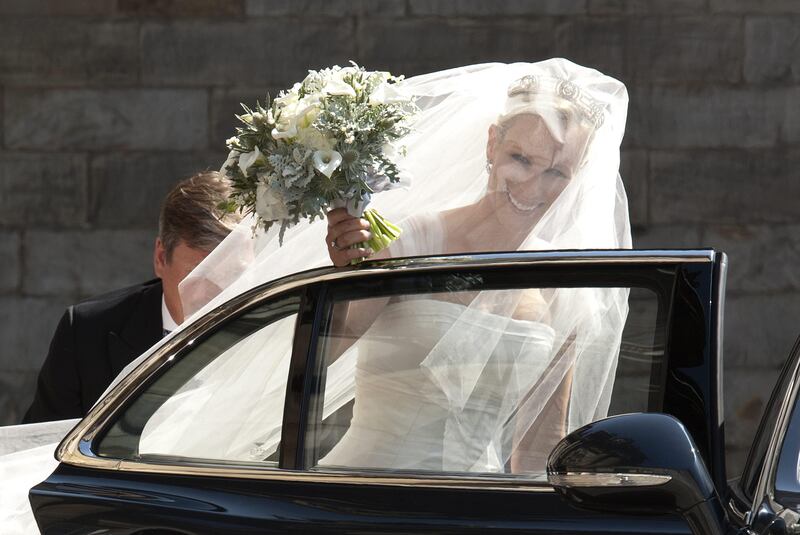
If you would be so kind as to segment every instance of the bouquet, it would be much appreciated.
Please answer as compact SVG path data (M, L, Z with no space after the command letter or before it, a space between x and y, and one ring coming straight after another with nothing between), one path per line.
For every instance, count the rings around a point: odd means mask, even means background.
M376 252L387 247L402 231L373 210L365 210L373 194L398 186L402 174L394 159L397 150L392 143L409 133L408 120L416 110L415 102L396 91L394 84L402 79L387 72L370 72L354 64L343 68L338 66L318 71L311 71L303 81L280 93L277 98L251 108L242 104L245 113L236 117L243 123L226 143L231 153L220 171L232 182L232 195L222 208L256 214L256 225L268 230L274 225L280 224L279 240L282 245L285 230L303 219L323 218L327 209L346 207L351 215L364 217L370 221L372 238L364 245Z

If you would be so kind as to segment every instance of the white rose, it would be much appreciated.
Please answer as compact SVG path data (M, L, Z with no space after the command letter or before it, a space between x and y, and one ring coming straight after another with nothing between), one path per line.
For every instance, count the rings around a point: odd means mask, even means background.
M288 218L289 216L288 208L281 194L268 185L263 183L259 183L256 192L256 203L255 210L258 216L267 221L276 221Z
M321 173L329 179L342 162L342 157L339 152L332 150L319 150L313 153L312 160L313 166Z

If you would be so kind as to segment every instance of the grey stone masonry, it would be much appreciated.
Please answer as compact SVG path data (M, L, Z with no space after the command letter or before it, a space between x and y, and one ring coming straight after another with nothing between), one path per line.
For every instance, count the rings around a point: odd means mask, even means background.
M536 1L518 0L506 0L500 10L496 2L481 0L409 0L410 15L453 17L491 17L500 14L505 17L555 15L581 15L587 13L587 0L540 0Z
M630 135L640 143L659 148L721 148L726 147L759 148L773 147L780 143L797 143L800 139L800 118L795 110L800 94L798 87L776 87L758 88L749 86L707 85L673 85L657 85L648 92L643 91L635 97L642 112L638 113Z
M0 339L3 343L0 353L0 366L3 371L26 372L34 372L38 370L46 355L51 335L69 303L69 299L63 298L0 297Z
M726 252L729 258L728 283L729 293L737 294L770 295L800 292L800 224L778 224L711 226L705 228L703 242L707 245Z
M736 82L740 80L743 62L741 44L743 39L741 18L735 16L710 18L696 15L673 18L669 17L633 17L628 21L629 29L626 49L629 59L628 73L633 79L672 84L696 81L705 85L715 81Z
M142 73L145 83L154 84L231 86L244 84L270 86L277 84L284 86L304 77L309 68L320 68L335 64L345 64L356 55L354 34L355 26L349 18L333 24L327 20L302 22L303 31L286 31L299 22L269 18L249 22L209 21L201 20L185 22L146 23L142 30Z
M155 236L160 206L166 194L178 179L187 177L201 170L218 169L226 156L226 152L220 151L215 153L186 152L164 153L139 152L133 153L105 153L92 158L90 165L89 194L89 223L95 228L129 229L134 228L148 229ZM220 141L216 146L223 146Z
M651 151L650 156L650 170L649 183L651 220L655 223L697 222L708 225L754 223L787 223L800 221L800 182L797 171L800 160L800 151L775 149L762 151L730 150L695 150L688 151Z
M778 369L788 356L793 344L800 332L798 328L787 328L784 322L800 318L800 292L781 292L779 293L742 296L728 296L725 310L726 316L725 334L726 338L724 347L726 367L731 368L746 367L753 368Z
M225 140L233 134L240 101L250 104L304 77L308 69L355 61L371 69L383 69L408 76L480 62L535 61L559 56L600 70L625 82L630 100L620 168L629 203L635 248L713 247L729 254L725 374L730 477L737 475L781 362L800 330L800 49L800 0L1 0L0 11L0 423L16 423L26 405L55 324L67 303L151 278L157 212L164 193L179 179L200 170L218 169L226 155Z
M554 34L556 22L548 20L514 20L503 22L492 19L487 20L436 18L390 20L367 18L359 25L359 58L362 63L376 69L385 69L408 75L419 74L466 64L490 62L502 58L505 62L543 59L556 55Z
M108 289L127 286L135 282L153 278L152 254L156 230L143 230L45 231L33 231L26 233L23 260L22 288L26 295L41 296L59 296L70 295L77 298L103 293Z
M21 228L47 226L68 227L76 227L85 226L87 219L87 171L86 156L81 154L41 154L17 152L0 152L0 226Z
M90 82L116 84L128 84L137 82L139 68L138 23L118 21L86 21L79 19L42 18L32 17L21 20L0 16L0 83L29 84L44 86ZM30 35L39 35L38 39L31 40Z
M46 152L63 149L75 149L88 151L107 150L182 150L207 148L208 96L204 90L148 89L55 89L49 90L7 89L5 93L5 143L8 148L40 150Z
M690 14L696 15L704 12L707 5L707 0L588 0L588 12L593 15L635 15L656 14L672 16Z
M19 231L8 231L0 230L0 295L8 295L16 292L20 289L21 277L21 237Z
M749 82L758 83L795 83L800 81L800 16L785 17L772 16L749 18L746 23L746 32L745 77Z
M284 16L295 17L301 14L316 17L326 17L339 18L359 15L382 16L404 16L408 10L406 0L351 0L346 2L325 0L246 0L246 13L248 17L277 17Z

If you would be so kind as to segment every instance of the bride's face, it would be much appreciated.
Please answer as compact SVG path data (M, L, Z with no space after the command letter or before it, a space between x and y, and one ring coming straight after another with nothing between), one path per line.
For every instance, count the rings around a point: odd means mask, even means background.
M576 136L574 125L566 125L564 141L559 141L552 135L545 122L539 115L522 114L509 119L501 126L494 125L490 128L487 155L491 165L489 181L489 191L493 197L496 214L504 223L534 225L569 184L576 170L584 145Z

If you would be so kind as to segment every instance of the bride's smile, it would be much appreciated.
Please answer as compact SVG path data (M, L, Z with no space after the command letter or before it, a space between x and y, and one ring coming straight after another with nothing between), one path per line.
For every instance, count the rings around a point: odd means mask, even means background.
M521 114L491 127L487 149L487 156L490 163L489 192L494 192L494 212L502 224L517 226L521 223L528 228L537 222L570 182L572 164L564 153L564 143L557 140L542 117L532 114Z

